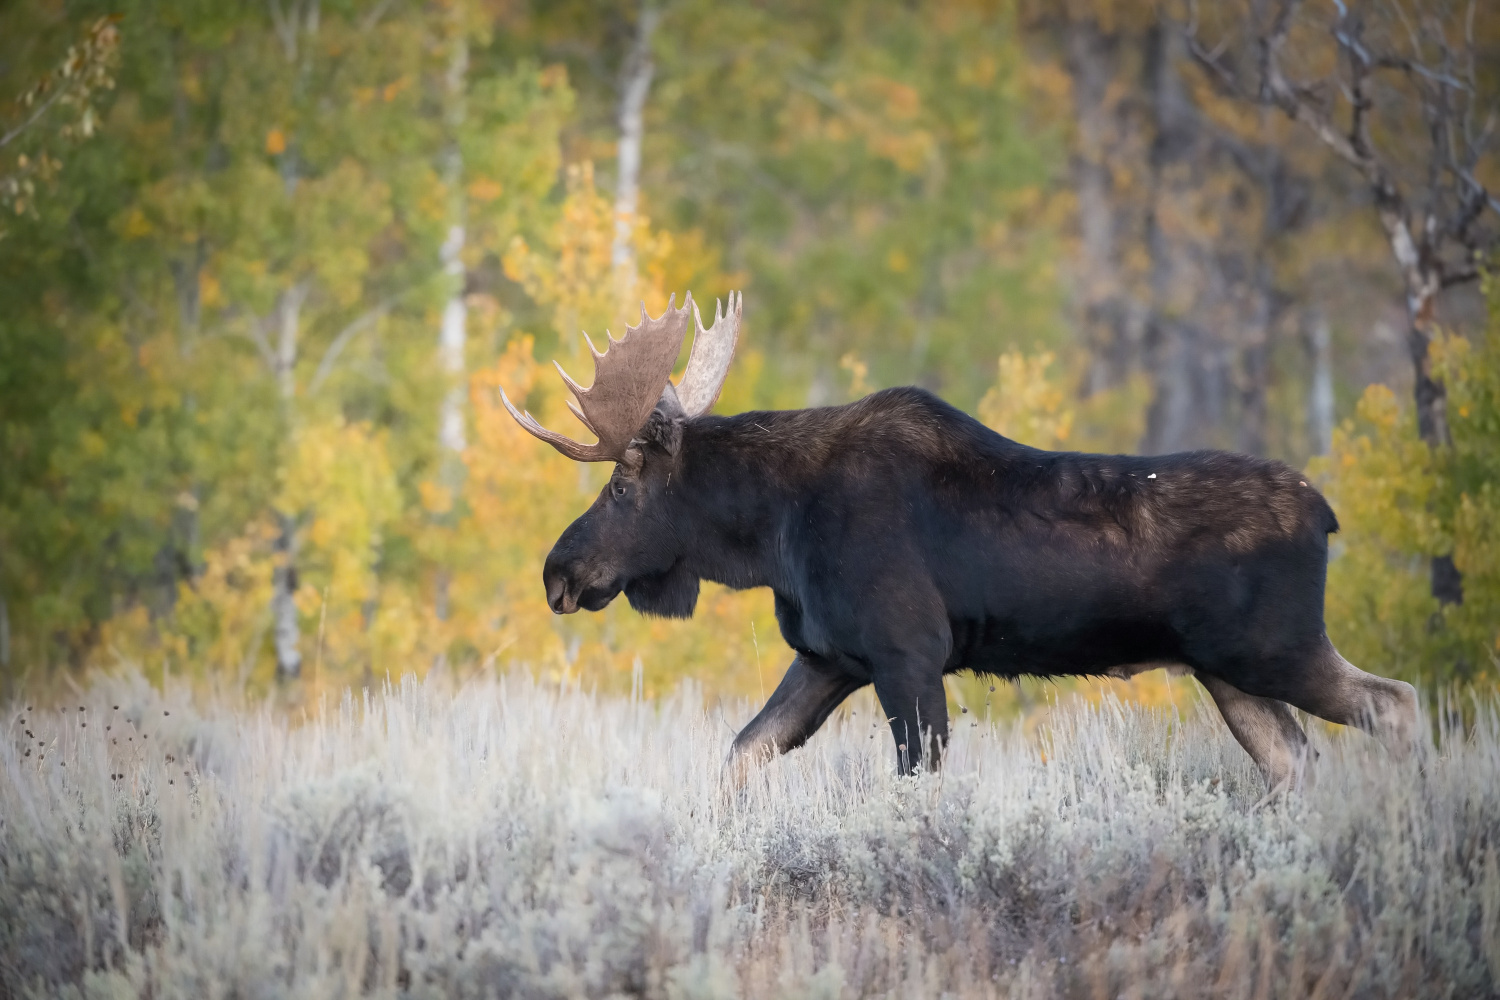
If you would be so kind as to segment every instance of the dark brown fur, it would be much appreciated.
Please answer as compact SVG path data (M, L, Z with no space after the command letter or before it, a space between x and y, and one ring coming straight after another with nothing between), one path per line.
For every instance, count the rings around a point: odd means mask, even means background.
M1142 665L1178 664L1202 677L1233 730L1274 784L1293 777L1303 754L1300 729L1282 702L1409 743L1417 723L1413 689L1358 671L1337 655L1324 633L1322 614L1328 536L1338 525L1324 498L1299 473L1278 462L1215 451L1152 457L1045 452L1010 441L923 390L894 388L842 407L688 418L666 397L639 434L640 465L621 465L595 504L562 535L543 569L550 604L558 611L601 608L622 591L644 613L690 616L701 579L773 590L783 636L798 654L778 690L734 743L737 760L797 746L855 689L872 683L891 723L902 767L936 761L948 730L943 674L967 669L997 676L1131 673Z

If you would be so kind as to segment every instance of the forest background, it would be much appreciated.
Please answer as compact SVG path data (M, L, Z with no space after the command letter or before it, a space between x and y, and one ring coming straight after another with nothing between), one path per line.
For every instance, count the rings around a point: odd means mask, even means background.
M1487 275L1500 183L1493 142L1500 81L1500 10L1484 3L1324 4L1074 2L555 2L418 0L32 0L0 8L0 250L0 676L7 687L118 664L299 699L408 672L522 669L651 694L691 676L722 696L768 693L788 661L766 593L706 588L693 622L648 621L618 602L604 613L553 618L540 592L540 562L558 532L589 503L608 470L571 464L522 432L498 406L499 385L554 427L568 422L550 359L588 380L580 329L598 335L690 288L700 304L745 289L745 336L718 411L841 403L885 385L922 384L1016 439L1042 447L1153 452L1225 446L1306 467L1340 515L1326 607L1331 637L1356 664L1426 684L1495 683L1500 630L1500 291ZM1171 695L1159 679L1130 689L1147 700ZM1028 696L1006 687L996 708Z

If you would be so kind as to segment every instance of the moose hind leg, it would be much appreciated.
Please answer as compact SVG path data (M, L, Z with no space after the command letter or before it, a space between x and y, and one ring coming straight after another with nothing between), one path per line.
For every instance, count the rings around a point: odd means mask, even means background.
M1248 694L1222 680L1199 671L1196 676L1211 695L1229 729L1263 774L1269 791L1297 787L1311 753L1307 738L1288 705L1280 701Z
M1421 729L1419 704L1415 689L1407 683L1367 673L1345 660L1325 638L1289 688L1286 700L1307 712L1336 724L1357 726L1378 739L1391 751L1404 754L1416 748Z
M799 653L763 708L736 737L731 748L728 779L736 787L742 786L752 768L776 755L801 746L822 724L837 706L866 682L840 674L820 659Z

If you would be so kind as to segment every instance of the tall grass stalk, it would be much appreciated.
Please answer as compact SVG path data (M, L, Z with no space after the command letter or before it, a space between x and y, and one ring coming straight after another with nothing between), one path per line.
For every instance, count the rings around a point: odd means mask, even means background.
M750 712L709 713L691 687L664 701L608 698L515 676L454 687L437 680L352 696L300 722L270 708L163 694L137 678L97 680L74 704L34 711L8 704L0 770L0 996L13 997L1081 997L1480 997L1500 995L1500 723L1493 703L1473 706L1466 734L1449 734L1429 764L1391 759L1359 734L1320 737L1315 788L1264 802L1260 778L1211 712L1187 720L1118 703L1060 706L1038 739L962 717L941 776L896 777L887 729L868 703L834 720L805 748L764 768L739 795L723 792L719 773L732 731Z

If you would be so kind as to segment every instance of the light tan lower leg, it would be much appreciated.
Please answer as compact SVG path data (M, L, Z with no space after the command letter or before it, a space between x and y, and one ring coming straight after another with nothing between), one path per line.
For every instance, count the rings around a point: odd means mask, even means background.
M1328 643L1322 652L1318 671L1312 678L1305 695L1298 699L1297 706L1314 715L1338 724L1358 726L1377 738L1391 751L1404 754L1414 749L1421 734L1420 709L1415 689L1407 683L1367 673L1347 661Z
M1209 692L1231 732L1260 769L1270 791L1297 787L1303 779L1310 750L1306 736L1286 703L1250 695L1220 679L1199 672L1195 675Z

